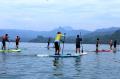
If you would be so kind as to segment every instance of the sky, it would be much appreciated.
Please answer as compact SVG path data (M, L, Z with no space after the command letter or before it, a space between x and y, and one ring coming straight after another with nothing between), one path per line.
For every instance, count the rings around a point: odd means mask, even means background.
M120 0L0 0L0 29L20 29L31 30L42 31L46 31L54 29L60 26L64 27L69 26L73 28L74 29L83 29L92 31L93 30L103 28L116 27L120 27Z

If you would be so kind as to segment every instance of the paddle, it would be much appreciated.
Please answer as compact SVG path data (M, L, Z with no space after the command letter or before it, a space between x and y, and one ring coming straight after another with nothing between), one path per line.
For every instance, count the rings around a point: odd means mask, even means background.
M8 50L10 50L9 46L10 44L10 40L8 43Z
M63 45L62 52L62 56L63 54L64 49L65 37L66 33L64 33Z
M9 35L6 41L8 42L8 49L9 51L10 40L8 39L9 37Z
M83 49L82 40L82 36L80 31L81 42L81 46L82 48L81 52L83 53Z

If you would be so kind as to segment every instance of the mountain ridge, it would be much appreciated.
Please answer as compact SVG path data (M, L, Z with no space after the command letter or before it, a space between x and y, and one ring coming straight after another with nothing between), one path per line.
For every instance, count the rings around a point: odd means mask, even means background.
M89 31L81 29L79 30L74 30L73 28L69 27L65 27L65 28L60 26L60 27L57 28L50 31L40 31L26 30L11 29L0 29L0 36L1 36L6 33L8 33L10 38L10 39L14 40L17 35L19 35L21 37L21 41L27 42L31 40L34 40L31 42L35 42L34 39L38 39L36 38L41 36L41 38L45 38L44 37L46 38L44 40L48 38L49 37L54 38L55 37L57 32L60 31L63 33L66 33L66 36L70 38L67 40L71 39L71 40L73 39L69 37L74 37L75 38L77 34L80 34L81 32L82 37L86 39L90 39L91 37L91 39L97 37L102 37L107 35L107 36L111 35L116 31L120 29L120 28L116 27L112 27L108 28L98 29L94 31ZM67 30L66 31L67 28L71 28Z

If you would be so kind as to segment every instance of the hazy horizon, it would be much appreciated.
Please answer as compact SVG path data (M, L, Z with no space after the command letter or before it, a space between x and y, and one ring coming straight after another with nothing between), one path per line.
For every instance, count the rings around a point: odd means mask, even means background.
M44 31L49 31L59 27L60 26L64 27L69 26L76 30L77 29L82 29L86 30L93 31L97 29L107 28L114 27L120 27L120 22L119 24L120 16L120 1L118 0L78 0L36 0L32 1L28 0L19 0L21 1L15 0L0 0L0 29L18 29L25 30Z

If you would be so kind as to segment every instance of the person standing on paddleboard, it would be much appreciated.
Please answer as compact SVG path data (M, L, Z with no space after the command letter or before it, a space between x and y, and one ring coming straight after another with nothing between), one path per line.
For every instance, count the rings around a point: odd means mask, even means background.
M20 48L19 47L20 37L18 35L16 38L16 49Z
M82 40L83 39L78 36L80 35L77 35L76 42L76 54L78 50L79 54L80 52L80 45Z
M117 41L118 40L115 40L114 43L114 48L116 51Z
M56 35L54 44L55 48L55 55L60 55L60 50L61 50L60 46L60 42L63 35L64 36L61 32L57 32L57 35Z
M50 38L49 36L47 43L49 44L47 45L48 51L50 47L49 47L51 39Z
M99 38L97 38L96 43L96 52L98 52L99 42Z
M8 34L4 34L6 35L2 36L2 50L6 50L6 41L10 42L9 41L8 38Z
M109 44L110 46L111 51L112 50L113 42L114 41L110 40Z

